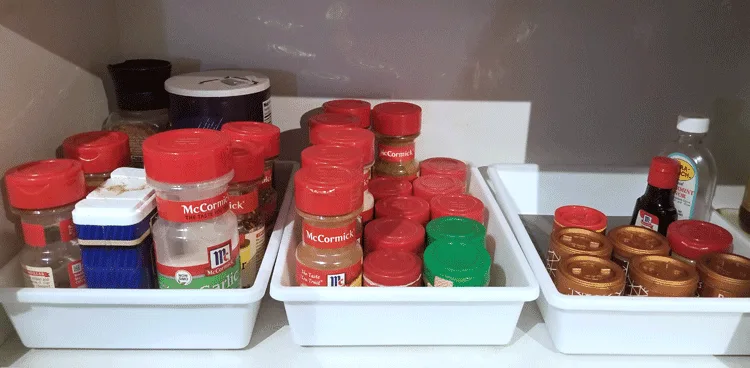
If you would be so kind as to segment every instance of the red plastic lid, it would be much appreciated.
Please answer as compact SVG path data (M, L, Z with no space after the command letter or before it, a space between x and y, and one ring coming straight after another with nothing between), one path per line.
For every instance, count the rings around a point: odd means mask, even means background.
M310 117L308 122L309 130L309 139L312 144L319 144L318 137L319 134L324 131L348 129L360 129L360 123L357 117L350 115L338 113L330 113L324 112Z
M678 161L664 156L657 156L652 159L648 177L648 184L655 187L663 189L672 189L676 187L680 173L680 165Z
M409 252L385 250L379 250L368 254L364 259L363 270L364 277L374 283L385 286L407 286L418 280L421 276L422 270L422 261L416 254Z
M363 172L363 167L358 149L352 147L348 147L326 144L321 144L305 148L301 153L301 163L302 167L322 166L338 166L359 172Z
M412 184L408 180L389 177L378 177L370 180L368 186L368 188L376 201L389 197L398 196L412 196Z
M456 194L454 195L438 195L433 197L430 202L431 215L431 219L448 216L454 216L470 218L484 224L484 207L483 202L473 196L465 194Z
M574 227L587 229L593 231L601 231L607 227L607 217L601 212L595 209L589 207L577 205L569 205L556 208L554 215L554 221L563 227Z
M696 220L679 220L671 223L667 230L667 238L673 251L686 258L697 260L705 254L721 252L730 252L732 248L733 237L728 231L717 225L707 222Z
M431 158L421 161L420 166L420 176L433 175L438 175L454 177L466 183L467 173L467 165L462 161L456 159L444 157L434 157L436 158Z
M260 122L255 122L239 121L222 124L221 131L225 132L233 138L237 139L246 140L263 146L264 150L264 159L270 159L279 155L280 149L280 129L276 126L272 124Z
M146 139L143 144L144 167L148 178L159 182L176 184L201 182L216 179L232 171L233 165L230 137L226 134L215 130L203 129L178 129L156 134Z
M424 250L425 234L425 230L422 225L412 220L400 218L385 217L387 218L380 218L370 221L365 227L364 233L365 247L365 251L369 252L383 249L398 250L419 253Z
M424 176L420 176L412 182L414 195L425 199L429 201L433 196L444 194L463 194L465 191L465 182L453 177L437 175L428 175Z
M315 166L299 169L294 177L295 195L296 206L299 210L310 214L322 216L336 216L348 214L358 210L362 207L363 199L363 190L362 173L341 167L325 166Z
M374 162L375 157L374 155L375 135L368 130L358 128L354 129L346 129L328 130L320 131L317 135L315 144L331 144L356 148L360 153L363 165L368 165Z
M93 131L77 134L69 137L64 140L62 145L63 153L66 158L73 159L80 161L82 165L84 173L105 173L110 172L117 168L130 165L130 152L128 135L119 131Z
M351 115L357 117L360 123L360 128L369 128L370 122L371 104L367 101L352 99L339 99L337 100L328 101L323 104L324 111L328 113L337 113Z
M379 133L390 136L407 136L420 133L421 125L421 119L422 109L417 105L404 102L385 102L377 105L372 109L374 130Z
M231 183L235 183L246 182L259 179L263 176L264 164L263 147L257 144L252 143L248 141L234 139L231 143L231 147L234 176Z
M77 160L65 159L56 159L31 162L20 165L10 169L5 174L5 181L9 202L12 207L29 210L54 208L74 203L84 198L86 194L86 187L81 163Z
M380 218L389 217L404 218L412 220L423 225L429 222L430 214L430 209L429 204L425 199L414 196L399 196L386 198L379 201L375 205L375 217Z

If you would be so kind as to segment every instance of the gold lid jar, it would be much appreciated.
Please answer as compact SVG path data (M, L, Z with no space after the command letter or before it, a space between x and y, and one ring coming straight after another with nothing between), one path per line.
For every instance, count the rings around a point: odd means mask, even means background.
M701 297L750 297L750 259L735 254L721 253L711 253L700 258L697 264L697 268L701 281L698 292Z
M612 260L623 267L627 276L628 270L628 265L632 258L637 256L652 255L659 255L668 256L670 251L669 243L666 237L655 231L643 227L626 225L617 227L608 233L607 237L613 245L613 251Z
M568 295L599 295L601 296L622 295L625 285L625 274L621 267L610 260L592 256L572 256L561 261L556 271L555 284L560 293Z
M613 247L610 241L602 234L589 230L581 228L560 228L552 232L546 262L547 268L553 278L555 277L555 271L562 260L574 256L584 255L607 259L611 257Z
M630 261L629 280L629 295L634 296L671 297L695 297L699 279L697 271L690 265L668 256L661 255L634 256Z

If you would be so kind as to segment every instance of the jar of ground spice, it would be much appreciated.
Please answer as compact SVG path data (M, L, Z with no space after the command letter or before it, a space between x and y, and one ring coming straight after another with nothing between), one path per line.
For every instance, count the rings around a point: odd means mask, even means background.
M325 102L322 106L325 113L334 113L345 114L357 117L360 123L360 127L367 129L370 127L371 119L370 117L371 113L371 104L367 101L352 99L338 99Z
M463 194L465 191L465 184L464 182L452 177L435 175L427 175L425 176L421 176L413 181L413 192L415 196L423 198L429 202L435 195L456 194Z
M381 177L371 179L368 183L368 188L376 202L385 198L399 196L412 196L412 184L408 180L392 178Z
M367 224L365 228L364 244L366 253L379 250L394 250L411 252L416 254L420 254L424 251L425 235L425 230L423 226L416 222L408 219L387 217L376 219Z
M577 205L569 205L556 208L554 218L553 231L560 228L571 227L582 228L601 233L605 233L607 226L607 217L601 212L595 209L589 207Z
M560 293L567 295L588 295L611 296L618 296L622 295L626 283L624 271L621 267L610 260L592 256L581 255L567 258L560 262L559 266L555 271L554 281L557 289Z
M375 217L378 218L390 217L410 219L424 226L429 222L430 212L429 203L425 200L421 198L412 196L399 196L386 198L379 201L375 204Z
M422 262L418 255L411 252L388 250L377 250L365 256L363 268L363 286L374 287L385 287L392 286L411 287L422 286Z
M711 253L703 256L697 263L697 270L701 280L698 290L698 294L702 297L750 297L750 259L735 254L721 253Z
M581 255L596 257L609 260L612 254L613 249L613 245L604 235L590 230L579 228L563 228L553 231L551 235L549 248L547 253L546 266L552 277L556 277L559 264L568 258Z
M465 162L456 159L444 157L435 157L424 160L420 163L420 176L435 175L446 176L455 178L465 183L465 187L468 188L468 168Z
M486 227L477 221L464 217L446 216L430 221L425 228L427 237L427 243L428 247L434 242L438 240L444 240L450 243L465 243L478 244L485 247Z
M607 235L607 237L613 245L612 260L621 266L628 276L629 263L635 256L655 255L668 256L670 249L667 239L659 233L649 229L637 226L626 225L613 228Z
M490 281L490 274L491 258L485 247L483 242L452 243L446 240L439 240L432 243L425 251L423 277L426 286L443 287L478 287L487 286Z
M378 150L374 171L375 177L393 177L406 179L412 181L417 177L419 170L418 164L415 158L415 147L414 140L419 136L421 128L421 108L414 104L402 102L388 102L376 105L372 110L373 126L377 138Z
M435 196L430 200L431 218L433 220L441 217L450 216L466 217L485 224L485 208L482 202L476 197L466 194L453 194L451 195L439 195Z
M94 190L110 178L111 172L120 167L129 166L131 157L128 135L120 131L93 131L77 134L64 139L62 146L65 158L78 160L82 163L88 193Z
M635 296L668 297L691 297L695 296L698 285L699 277L694 267L670 257L662 255L647 255L645 256L637 256L633 258L630 264L629 291L628 295Z
M325 131L330 131L352 129L360 129L360 123L357 117L351 115L336 113L322 113L311 116L308 121L309 137L310 144L317 144L321 143L318 139L319 134Z
M671 223L667 230L667 238L672 250L671 255L672 257L695 266L697 261L706 254L731 252L733 239L732 235L725 229L717 225L708 222L696 220L679 220Z

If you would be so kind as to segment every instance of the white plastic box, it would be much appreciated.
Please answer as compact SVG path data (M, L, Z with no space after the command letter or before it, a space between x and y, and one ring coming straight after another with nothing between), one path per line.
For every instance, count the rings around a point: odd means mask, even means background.
M291 177L296 170L297 163L279 161L276 165L275 178L278 188L286 188L283 202L255 283L251 288L239 290L153 290L95 289L38 289L17 287L0 289L0 299L24 345L31 348L157 349L238 349L247 346L250 341L262 298L268 285L274 261L277 255L291 201ZM11 280L12 285L24 285L17 257L0 271L0 280Z
M557 207L569 204L578 204L597 208L609 216L631 217L636 198L645 193L647 170L621 169L596 170L575 168L541 170L537 165L494 165L487 169L497 198L540 284L541 294L537 302L556 348L561 352L571 354L680 355L731 355L750 354L750 298L684 298L579 296L563 295L556 290L536 247L546 248L546 244L534 244L530 235L519 215L552 215ZM734 251L745 256L750 255L750 244L735 236ZM712 221L720 215L713 213ZM547 238L536 241L543 243Z
M293 204L290 209L281 247L272 278L270 293L273 298L283 302L295 342L303 346L398 345L503 345L509 343L515 329L524 302L536 299L538 295L538 286L508 223L503 216L479 171L475 167L471 171L469 192L483 201L489 213L487 247L493 259L490 286L470 288L384 287L327 288L321 287L300 287L294 285L295 250L300 241L299 226Z

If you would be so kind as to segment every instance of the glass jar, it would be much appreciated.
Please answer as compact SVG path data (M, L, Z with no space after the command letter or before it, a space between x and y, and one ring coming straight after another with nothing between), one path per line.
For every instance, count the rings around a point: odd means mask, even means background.
M82 164L88 192L92 191L109 179L112 171L120 167L129 166L131 157L127 134L120 132L112 132L94 131L77 134L64 139L62 146L65 158L78 160Z
M319 141L319 136L322 132L349 129L360 129L360 124L358 118L350 115L337 113L320 113L310 117L308 123L308 128L309 142L314 145L316 144L325 143Z
M491 258L484 246L484 242L452 243L446 240L438 240L429 245L424 252L424 268L423 272L424 284L431 287L478 287L487 286L490 281L490 274Z
M623 269L618 265L608 259L591 256L580 255L568 258L560 262L559 266L556 270L554 280L557 290L564 295L588 295L611 296L622 296L626 283L626 279Z
M612 229L606 236L613 245L612 260L622 267L628 278L630 261L637 256L653 255L668 256L670 251L669 241L659 233L649 229L637 226L624 225Z
M322 106L324 111L328 113L339 113L354 116L358 119L361 128L369 129L371 122L371 104L367 101L352 99L338 99L325 102Z
M628 295L635 296L664 297L695 297L698 286L699 278L696 268L668 256L658 255L646 255L636 257L632 260L631 265L628 289Z
M202 129L179 129L157 134L147 139L143 144L144 162L148 184L155 189L158 217L152 227L159 287L163 289L234 289L240 286L239 239L236 214L229 210L228 184L234 176L232 165L231 144L228 136L217 131Z
M589 230L581 228L563 228L553 231L550 237L550 244L547 252L546 265L549 272L553 280L556 276L556 271L559 267L560 263L566 259L574 256L583 255L595 257L609 260L611 258L613 247L612 243L602 234Z
M709 253L700 258L697 265L697 270L701 280L698 289L698 294L702 297L750 297L750 259L739 255L724 253Z
M10 169L4 174L9 203L15 213L20 216L25 246L22 249L19 256L25 282L25 286L37 288L77 288L86 287L86 283L75 228L72 221L72 211L76 202L85 197L85 183L81 163L75 160L62 159L31 162Z
M368 254L365 258L363 266L363 286L372 287L413 287L422 286L422 262L418 255L411 252L390 250L379 250Z
M671 249L671 256L682 261L695 266L697 261L706 254L731 252L733 239L731 233L719 226L711 223L698 220L679 220L672 223L667 230L667 236Z
M415 158L415 139L419 136L421 127L421 108L414 104L402 102L389 102L376 105L372 110L373 118L373 127L376 134L378 149L378 154L374 168L374 177L393 177L406 179L412 181L418 176L419 168L418 163Z

